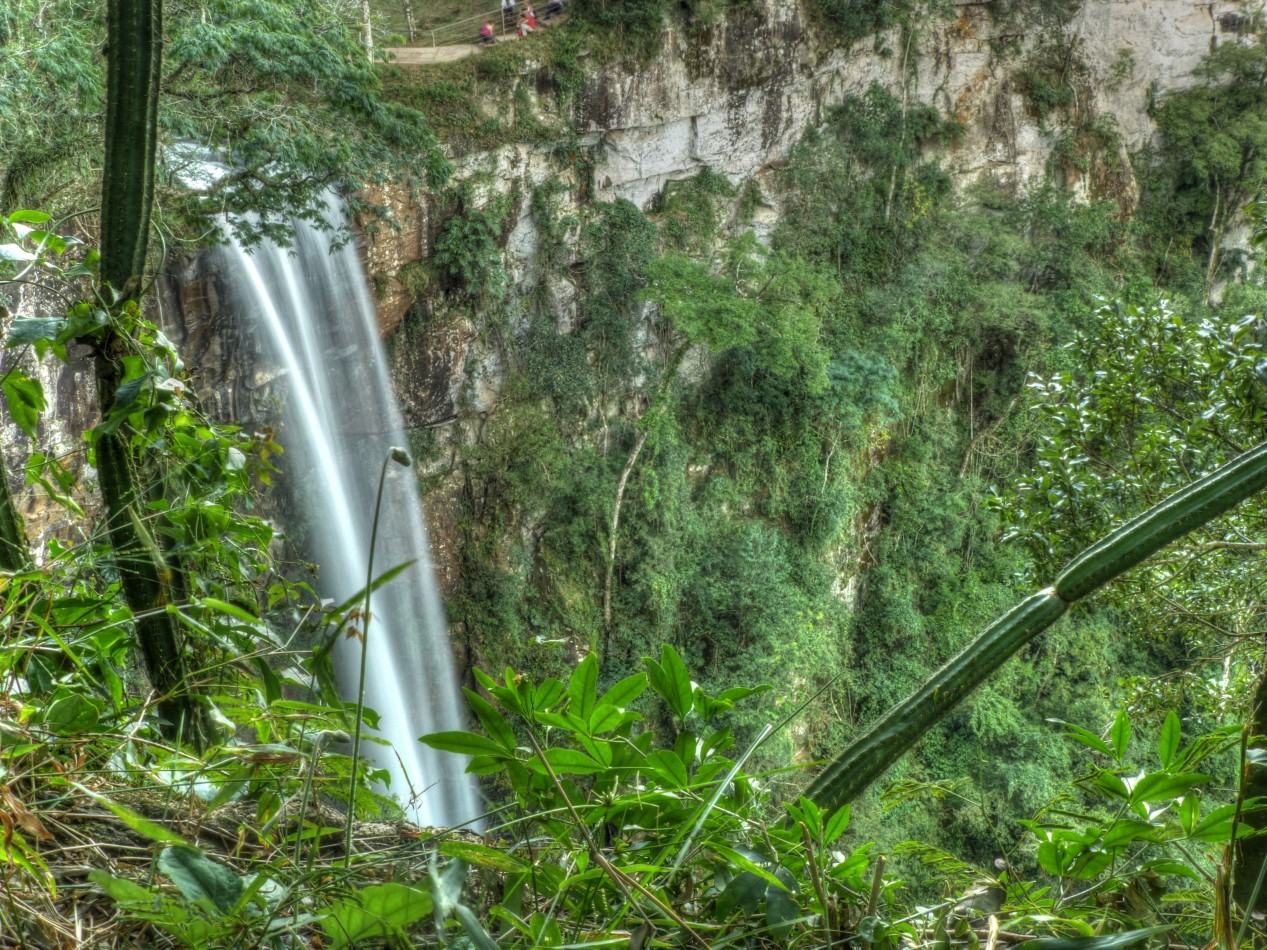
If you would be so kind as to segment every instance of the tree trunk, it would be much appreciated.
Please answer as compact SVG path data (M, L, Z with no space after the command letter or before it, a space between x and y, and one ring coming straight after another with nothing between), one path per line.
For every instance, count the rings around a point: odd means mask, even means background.
M7 464L0 457L0 570L15 572L26 570L31 567L30 553L22 519L16 507L9 483Z
M606 564L603 591L603 617L605 636L604 653L609 653L611 636L614 626L614 617L612 603L618 532L622 505L629 478L633 471L648 438L653 415L661 411L678 369L690 346L689 341L679 345L666 366L661 384L653 398L651 405L640 421L642 429L619 477L608 533L608 545L605 554Z
M413 6L411 0L403 0L403 11L408 42L411 44L414 42L416 32L413 11Z
M101 221L101 275L104 293L117 319L128 302L139 297L142 288L152 204L157 131L157 112L162 44L162 0L109 0L107 11L107 99ZM141 520L145 510L130 447L129 429L126 424L111 432L97 432L94 455L105 506L108 531L125 598L136 616L136 633L146 671L159 697L159 708L167 736L182 735L201 745L202 724L187 690L177 622L165 609L170 600L172 574ZM99 406L103 420L114 405L120 380L119 357L123 340L114 336L95 341L95 371Z

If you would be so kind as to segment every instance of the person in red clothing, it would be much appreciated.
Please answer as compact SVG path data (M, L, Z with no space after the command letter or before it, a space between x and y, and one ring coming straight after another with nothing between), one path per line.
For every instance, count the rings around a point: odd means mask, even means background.
M519 35L522 38L537 29L537 21L529 6L520 16Z

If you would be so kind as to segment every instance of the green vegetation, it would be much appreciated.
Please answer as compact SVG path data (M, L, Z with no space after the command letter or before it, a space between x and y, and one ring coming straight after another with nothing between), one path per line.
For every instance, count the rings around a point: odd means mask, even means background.
M13 322L3 391L11 419L31 442L25 476L74 517L81 542L53 541L37 569L0 491L1 822L0 933L23 946L63 945L85 926L102 945L249 946L827 946L998 945L999 933L1086 938L1085 950L1158 943L1245 945L1262 857L1257 740L1234 722L1262 679L1263 502L1206 521L1260 486L1265 399L1261 287L1221 253L1220 244L1247 198L1263 192L1263 48L1226 43L1207 61L1201 86L1157 102L1158 141L1133 159L1143 195L1133 220L1115 183L1128 171L1113 124L1082 109L1080 50L1044 42L1017 63L1017 81L1054 144L1050 179L1010 193L986 182L959 193L933 157L962 133L934 110L874 88L843 103L759 186L708 170L668 186L650 209L594 200L593 160L565 118L583 82L583 52L635 61L655 53L667 16L699 31L743 3L570 3L573 26L416 76L370 65L345 4L194 2L173 9L163 70L110 6L112 67L141 58L132 95L90 60L105 23L76 2L16 3L0 19L3 202L48 199L60 216L87 208L105 169L101 258L47 213L7 210L0 226L0 276L39 287L41 313ZM337 638L365 634L364 595L326 607L270 557L273 529L253 513L278 447L200 414L173 348L141 307L151 199L159 234L190 235L220 208L263 214L260 234L282 235L287 214L316 215L324 188L391 182L429 189L428 257L395 275L418 300L402 335L419 340L422 317L469 321L497 368L496 389L457 407L467 425L420 438L435 483L453 491L456 573L448 612L467 653L472 728L423 740L470 758L490 797L489 834L480 839L393 825L380 847L360 819L401 817L339 743L376 714L337 694L328 658ZM94 346L102 412L86 443L108 511L89 520L73 463L38 441L46 401L34 362ZM556 176L505 195L475 175L450 187L434 129L459 153L517 143L550 149ZM228 174L194 194L178 183L187 156L152 150L157 136L204 140L230 155ZM823 22L849 39L913 20L909 7L814 1ZM512 283L504 248L526 217L539 239L524 295ZM1012 4L1000 15L1059 21L1064 4ZM768 241L757 241L751 219L768 199L783 212ZM1130 567L1079 614L1053 620ZM811 784L797 766L840 757ZM546 64L539 85L522 81L530 57ZM109 87L108 139L94 104ZM38 28L50 12L68 19L65 32Z

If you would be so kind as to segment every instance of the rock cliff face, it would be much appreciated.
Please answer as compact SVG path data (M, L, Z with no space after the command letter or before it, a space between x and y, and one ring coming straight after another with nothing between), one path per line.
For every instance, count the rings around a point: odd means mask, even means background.
M1063 137L1086 151L1083 160L1054 169L1081 195L1113 198L1128 215L1139 197L1125 154L1146 144L1153 131L1147 110L1150 100L1193 83L1193 68L1219 42L1237 42L1254 4L1225 0L1086 0L1064 27L1038 27L996 14L992 3L956 0L952 14L905 35L894 31L844 49L793 0L756 0L741 12L704 29L668 31L660 54L645 66L591 66L566 120L577 130L576 148L588 151L592 177L587 183L560 165L551 148L522 144L454 156L459 176L473 183L478 203L502 195L511 202L502 258L516 294L529 294L538 278L539 235L526 206L534 189L553 177L565 180L567 201L627 199L645 210L671 181L690 178L706 168L735 182L755 181L763 198L753 220L759 238L767 234L779 217L777 190L764 186L792 146L834 106L878 84L907 104L928 104L962 124L962 137L937 157L960 186L986 176L1011 189L1052 171L1053 150ZM459 452L496 398L501 372L499 354L467 313L430 289L412 294L401 279L412 264L430 257L445 211L435 203L412 204L400 194L384 195L403 229L366 235L365 258L379 295L380 323L390 348L397 386L409 425L441 429L441 440ZM1059 81L1072 90L1072 103L1040 118L1025 85L1042 68L1059 70ZM566 279L550 278L560 331L572 320L577 290ZM549 113L551 101L536 94L542 80L530 66L520 78L534 110ZM430 501L440 543L445 545L445 494L438 491ZM1117 130L1102 140L1076 138L1089 128ZM437 560L443 576L452 563L442 550Z

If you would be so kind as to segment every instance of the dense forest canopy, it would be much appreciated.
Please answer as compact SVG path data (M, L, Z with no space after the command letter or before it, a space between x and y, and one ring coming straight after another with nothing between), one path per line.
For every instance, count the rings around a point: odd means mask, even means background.
M918 99L919 46L943 14L919 4L808 0L795 18L798 41L900 63L894 84L871 83L825 107L785 155L749 178L719 166L668 177L644 206L604 190L605 141L590 128L596 89L687 51L689 77L713 47L766 29L763 0L574 0L537 32L444 64L395 67L384 52L440 26L492 15L480 5L296 0L16 0L0 11L0 270L9 429L0 504L0 604L4 625L0 808L6 860L0 946L838 946L1006 945L1040 937L1078 937L1087 949L1262 941L1262 802L1264 530L1262 427L1267 404L1260 241L1267 179L1267 52L1253 16L1238 20L1184 85L1137 92L1152 134L1132 143L1093 105L1097 81L1131 88L1132 62L1087 63L1067 3L998 3L996 57L1048 161L1027 179L965 174L952 161L974 118ZM415 427L411 445L446 552L446 608L470 707L471 730L426 737L481 777L489 811L484 836L413 828L356 755L368 711L336 688L329 648L339 638L369 643L370 592L334 606L278 526L270 495L287 470L273 431L208 417L199 398L212 368L187 367L166 332L151 281L217 240L221 214L244 244L288 239L295 218L320 223L328 189L347 197L363 239L418 234L388 270L366 251L378 301L406 300L387 345L402 397L420 399L406 370L452 336L470 341L445 384L452 416ZM98 394L82 443L50 445L55 389L84 364ZM37 500L60 509L68 530L32 549L18 517ZM539 164L507 175L521 147Z

